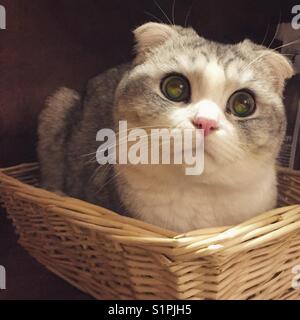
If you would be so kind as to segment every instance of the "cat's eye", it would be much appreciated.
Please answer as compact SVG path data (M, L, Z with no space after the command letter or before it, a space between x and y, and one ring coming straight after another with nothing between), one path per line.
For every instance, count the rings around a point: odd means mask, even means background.
M184 76L180 75L169 75L162 80L161 85L161 90L165 97L172 101L177 102L188 101L190 98L190 84L189 82Z
M227 108L228 111L237 117L241 117L242 118L247 117L251 115L255 112L256 106L255 98L254 97L252 93L246 90L241 90L232 94L228 101Z

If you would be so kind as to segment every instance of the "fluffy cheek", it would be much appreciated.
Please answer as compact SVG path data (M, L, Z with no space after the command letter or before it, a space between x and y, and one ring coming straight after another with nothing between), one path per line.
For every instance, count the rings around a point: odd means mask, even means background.
M193 113L191 109L187 107L185 108L173 108L168 115L168 121L170 125L174 128L185 129L194 129L194 127L191 121L193 117Z
M222 164L231 163L243 158L244 158L245 154L240 140L236 130L230 122L224 122L220 124L220 128L208 136L205 140L205 150L208 159L211 158L214 162Z
M240 124L237 128L237 130L241 144L248 153L249 154L254 154L257 158L257 156L261 156L272 155L274 158L280 146L282 138L282 129L279 125L278 121L273 121L272 116L268 116L260 119L256 119L252 121L247 121Z

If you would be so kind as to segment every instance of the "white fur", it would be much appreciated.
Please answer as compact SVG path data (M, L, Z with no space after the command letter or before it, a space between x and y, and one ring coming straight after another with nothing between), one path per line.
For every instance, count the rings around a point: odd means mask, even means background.
M257 167L255 160L247 162L247 166L238 163L214 175L214 182L206 180L205 173L201 176L185 176L183 171L169 166L135 166L117 167L118 172L126 182L126 186L120 185L123 203L131 210L138 213L138 218L161 227L176 231L181 233L201 228L229 225L234 225L272 208L276 202L276 187L274 167L270 166L262 168Z

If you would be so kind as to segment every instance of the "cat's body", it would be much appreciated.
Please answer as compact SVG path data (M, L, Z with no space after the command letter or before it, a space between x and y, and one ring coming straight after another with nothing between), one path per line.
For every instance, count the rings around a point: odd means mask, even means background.
M61 89L48 100L48 107L41 113L39 129L39 152L44 186L51 190L63 192L160 226L180 232L206 227L236 224L275 206L277 193L276 184L275 162L285 130L285 118L281 98L285 78L291 76L292 70L288 62L278 54L248 42L232 46L209 42L195 34L193 30L151 23L138 28L135 32L138 52L136 60L131 64L112 69L91 80L84 96L80 97L76 92L68 89ZM207 112L211 121L213 109L217 127L205 137L205 159L204 172L199 176L190 176L185 174L183 165L117 165L102 167L95 161L95 153L100 146L95 137L101 128L111 128L117 132L119 120L127 120L129 128L165 125L182 129L195 128L191 120L197 112ZM249 118L237 119L226 111L227 100L235 91L249 87L255 94L258 109ZM183 74L190 82L191 95L189 102L170 102L162 95L160 83L165 76L172 73ZM251 66L251 62L259 57L265 51L272 56L272 61L267 60Z
M80 198L116 211L120 208L119 201L114 180L109 181L113 174L113 168L111 167L100 170L95 158L95 153L100 144L96 140L96 135L100 128L114 128L113 113L112 107L116 88L125 71L129 68L127 64L105 72L89 81L85 96L81 97L77 92L66 88L59 89L47 102L47 108L40 114L39 138L39 156L42 172L42 180L44 187L53 191L60 191L69 195Z

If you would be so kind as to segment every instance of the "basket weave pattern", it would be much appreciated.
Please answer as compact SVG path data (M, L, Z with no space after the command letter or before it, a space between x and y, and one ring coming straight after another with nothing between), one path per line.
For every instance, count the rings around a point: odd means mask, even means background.
M39 167L37 163L33 163L0 170L0 198L15 226L21 245L33 256L50 270L78 288L99 299L300 299L300 289L292 289L293 274L291 269L296 265L300 265L300 173L285 169L279 171L280 208L262 214L238 226L207 229L199 230L180 235L131 218L121 216L106 209L73 198L63 197L44 190L38 187Z

